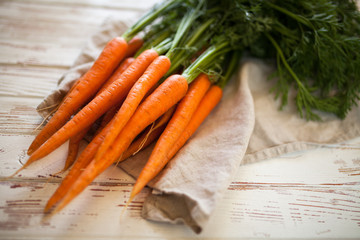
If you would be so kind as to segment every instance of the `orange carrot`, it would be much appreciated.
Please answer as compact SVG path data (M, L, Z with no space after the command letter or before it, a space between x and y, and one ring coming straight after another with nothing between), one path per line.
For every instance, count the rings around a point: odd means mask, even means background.
M221 88L216 85L212 85L199 104L197 108L190 121L177 141L168 154L168 158L172 159L180 149L195 132L198 128L204 121L206 118L221 100L223 92Z
M120 158L119 162L124 160L135 154L148 146L156 139L157 139L165 128L167 123L171 117L175 109L175 107L171 107L159 120L156 121L154 125L149 126L139 137L134 140L125 152L121 155L121 160Z
M157 175L164 167L170 159L168 156L169 152L186 127L198 105L210 86L210 81L207 75L201 73L190 85L187 93L183 99L180 102L173 116L158 140L146 164L142 170L137 180L131 193L129 202L145 187L147 183Z
M63 172L67 170L75 161L77 157L78 154L81 141L87 133L90 128L91 127L89 127L85 129L77 135L71 138L70 138L69 142L67 159L66 159L64 167L62 171L60 172Z
M70 187L76 180L82 172L89 164L92 160L97 150L110 128L111 124L108 124L101 130L87 146L80 155L70 170L68 174L54 193L50 198L47 203L45 207L44 212L48 212L58 201L60 201L67 192ZM149 126L149 131L143 133L140 137L133 141L129 147L124 153L119 161L122 161L149 145L154 139L160 135L163 128L173 114L175 108L173 106L159 119L153 127Z
M67 159L66 159L64 168L59 172L63 172L67 170L75 161L78 154L79 146L80 148L80 143L83 138L87 133L89 131L90 127L88 127L80 132L80 133L71 138L70 137L69 143ZM108 86L113 82L118 79L121 75L126 69L135 59L131 57L129 57L123 60L119 66L105 83L102 87L97 94L98 95ZM118 106L114 106L112 112L111 109L106 113L96 134L104 127L105 127L108 122L109 122L116 112ZM74 88L74 86L70 89L69 94ZM77 82L73 85L75 85L79 83Z
M125 100L117 113L114 117L114 121L108 134L105 138L98 151L95 157L95 161L99 160L109 147L122 129L131 117L142 100L148 91L163 77L170 67L171 64L169 59L165 56L160 56L154 60L146 70L145 72L133 86L127 96Z
M125 58L111 75L109 79L105 82L101 88L98 93L102 91L113 82L118 79L121 75L126 69L135 59L133 56L135 51L142 46L142 39L138 37L133 37L135 38L128 42L127 50L125 56ZM67 93L66 97L71 93L76 86L82 80L81 78L76 81L75 82ZM64 99L65 101L65 96Z
M128 68L135 59L131 57L128 57L123 61L112 75L105 83L102 87L97 94L98 95L103 92L106 88L119 78L120 78L121 74ZM110 108L104 115L102 119L99 127L95 134L96 136L102 128L106 126L110 121L116 113L117 109L118 110L122 103L122 101L121 100L118 104Z
M127 159L132 156L144 149L152 143L160 136L162 132L165 128L165 125L163 125L156 128L157 129L152 129L149 125L148 129L135 140L134 140L128 148L121 156L118 162L120 162Z
M112 83L119 78L120 78L121 75L127 68L135 59L132 57L127 57L127 58L123 60L117 68L112 74L108 80L103 84L101 88L97 93L97 95L98 95L108 87ZM65 96L62 100L57 107L57 108L62 104L75 88L78 83L79 83L81 79L78 79L72 86Z
M130 66L135 59L131 57L127 57L129 58L124 59L114 72L112 74L110 78L106 81L98 92L97 94L99 94L112 84L112 83L120 78L122 73Z
M67 192L71 185L76 180L91 161L95 155L97 150L104 138L106 134L109 130L109 124L100 131L86 147L82 152L79 157L74 163L69 172L63 180L60 185L48 201L45 207L44 212L48 212L58 201L60 201Z
M78 140L80 141L73 140L73 138L72 137L69 141L68 152L64 167L63 168L61 171L61 172L65 172L75 161L79 151L80 143L82 139Z
M147 98L140 105L121 132L112 145L104 155L102 159L98 161L92 161L71 187L68 192L57 206L54 211L55 212L60 210L64 207L75 197L85 189L87 185L91 183L95 178L113 163L121 157L121 156L138 134L142 132L147 126L153 122L179 101L186 93L188 86L186 79L180 75L173 75L168 78Z
M137 37L132 38L128 43L128 49L126 55L126 57L133 57L136 52L141 48L144 43L143 39L139 37L135 36Z
M126 95L132 86L146 70L146 69L158 55L156 51L150 49L143 52L123 73L118 80L114 82L107 88L97 96L61 128L30 156L29 160L21 167L24 168L33 162L47 155L57 148L69 139L77 134L84 129L90 126L101 116L108 110L126 97Z
M127 44L123 38L117 37L109 42L105 47L98 58L96 60L91 68L81 79L65 100L58 109L54 115L36 137L28 149L28 154L30 155L62 126L71 116L74 113L96 93L100 87L109 77L124 57L127 50Z
M118 110L120 107L122 103L121 101L120 103L112 107L104 114L102 118L99 126L95 134L96 135L110 122L115 115Z

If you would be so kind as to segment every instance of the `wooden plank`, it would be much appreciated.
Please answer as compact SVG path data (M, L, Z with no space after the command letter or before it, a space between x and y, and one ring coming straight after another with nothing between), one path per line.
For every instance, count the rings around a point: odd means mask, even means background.
M149 192L148 187L138 196L126 212L122 212L134 180L118 168L111 167L97 178L89 187L64 210L51 218L44 218L42 210L48 198L58 185L64 175L53 177L51 175L61 169L66 154L67 142L50 155L33 164L18 176L7 181L0 181L0 239L92 239L167 239L171 238L182 239L198 238L205 239L250 239L259 238L282 239L305 238L309 239L330 238L358 238L360 234L360 137L346 144L330 145L317 149L289 154L265 161L241 167L218 204L206 229L199 237L184 226L156 223L144 220L140 215L141 207L146 196ZM2 53L0 63L0 177L8 176L20 167L27 159L25 152L33 138L33 130L42 121L34 109L41 100L55 85L58 78L71 64L84 44L97 28L101 22L109 13L116 15L125 11L126 18L138 13L145 5L149 6L151 1L140 0L135 3L131 0L118 1L114 0L90 0L85 2L80 0L31 0L0 1L0 48Z
M34 98L7 97L6 97L0 96L0 134L37 134L34 131L39 125L43 119L36 113L36 106L40 103L40 99Z
M309 151L304 151L286 155L266 161L240 167L234 179L225 193L224 197L219 203L208 225L200 235L203 239L260 238L290 238L297 236L310 239L321 238L356 238L360 232L360 182L358 176L360 172L360 138L351 143L329 146ZM179 239L196 238L195 234L184 226L154 223L142 219L140 215L141 206L150 189L145 189L135 200L126 213L122 212L134 180L120 170L112 167L102 174L77 198L61 212L51 218L43 218L42 210L49 196L54 190L61 179L49 177L48 173L57 169L53 165L57 160L52 157L44 161L36 163L14 180L0 183L0 193L7 193L7 198L0 198L0 229L3 235L15 239L25 235L33 239L39 239L51 236L58 238L74 237L89 238L117 238L121 239L138 238L147 238L166 239L168 235ZM1 159L16 159L14 156L29 139L25 136L21 142L19 136L13 136L12 140L8 138L9 146L1 148ZM2 177L9 169L4 169L4 164L0 164ZM11 141L19 141L20 146L12 146ZM0 142L4 142L5 136L0 137Z
M101 8L105 9L109 8L116 9L136 11L142 11L146 10L150 8L155 4L161 1L159 0L137 0L135 5L133 0L120 0L122 1L114 0L91 0L87 1L79 0L32 0L33 3L37 3L47 5L53 5L57 6L70 5L76 7L83 7L81 8L90 7ZM26 0L17 0L15 1L22 2L26 2Z
M24 97L39 98L38 100L40 103L40 100L49 94L52 90L56 88L58 79L62 76L66 70L62 68L55 68L31 66L5 65L0 65L0 95L3 97L7 96L16 97Z
M15 182L9 183L0 182L0 192L4 193L8 192L6 200L2 198L0 201L0 229L2 237L14 239L27 235L27 239L36 239L49 238L50 235L60 239L69 238L107 238L111 236L121 239L125 239L130 236L135 237L141 236L146 237L153 230L153 226L146 224L146 221L140 217L141 206L144 196L148 193L144 190L138 199L130 205L124 217L121 219L121 213L123 209L125 199L127 199L131 188L127 184L111 185L93 184L82 194L64 211L54 216L47 218L43 216L43 207L51 193L56 189L57 184L53 183L35 182ZM141 223L144 228L142 233L133 230ZM168 230L166 234L171 234Z
M76 57L84 46L86 42L99 28L105 19L112 16L118 19L129 20L138 17L138 12L127 11L112 9L91 8L73 7L70 5L59 6L45 5L26 2L28 3L6 1L2 3L0 14L0 29L2 33L0 36L0 48L2 52L0 56L0 63L12 64L35 65L49 66L68 67L72 65Z
M60 182L62 177L67 173L60 174L55 178L52 177L54 173L59 172L63 167L67 154L68 141L66 142L52 153L36 162L35 162L19 174L10 180L18 182L25 182L28 180L39 182L45 182L49 181L54 182ZM34 138L34 136L28 135L14 135L0 134L0 177L10 176L26 162L28 158L26 151L31 142ZM97 178L95 182L110 182L108 183L119 182L124 183L133 182L132 178L116 167L110 167L106 172ZM87 142L83 141L80 151L86 146Z
M327 238L357 238L360 234L360 137L350 143L324 147L318 149L293 153L265 161L240 167L235 179L230 185L204 233L207 237L210 232L216 237L230 238L236 236L244 238L283 238L288 239L298 237L306 239ZM212 233L212 229L221 221L223 228L219 233Z

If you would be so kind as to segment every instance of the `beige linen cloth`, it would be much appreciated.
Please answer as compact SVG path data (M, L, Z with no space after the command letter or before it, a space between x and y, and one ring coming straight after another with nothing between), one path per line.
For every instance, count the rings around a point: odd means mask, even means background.
M241 64L240 70L224 90L223 99L194 135L156 179L149 184L153 190L144 203L142 214L144 218L157 221L176 223L185 223L198 234L205 227L211 214L231 181L234 174L241 165L271 158L284 153L312 148L325 144L345 141L360 135L360 111L358 107L351 112L346 119L342 121L331 115L321 114L323 122L308 122L300 118L293 104L289 104L282 112L277 109L279 104L269 92L273 82L267 80L267 76L274 69L271 65L255 59L245 59ZM73 65L58 82L58 87L46 97L38 107L39 115L46 116L49 110L44 108L58 103L69 89L73 82L88 70L104 46L112 37L120 35L130 24L114 19L108 19L102 26L99 32L92 37ZM135 178L140 171L151 151L151 147L140 152L135 156L121 163L120 167Z

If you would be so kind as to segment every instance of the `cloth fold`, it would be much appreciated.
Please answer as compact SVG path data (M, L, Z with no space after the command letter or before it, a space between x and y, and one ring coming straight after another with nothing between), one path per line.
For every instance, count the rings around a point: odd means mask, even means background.
M360 107L356 105L343 121L334 115L322 112L317 112L321 118L321 121L308 121L299 117L294 100L295 95L293 91L289 93L289 102L287 106L280 111L280 102L273 97L275 96L268 91L274 85L274 81L268 80L268 76L276 69L273 65L257 59L247 59L250 79L248 80L250 89L253 96L255 109L255 127L250 140L246 155L242 162L244 164L256 162L278 156L285 153L315 148L320 147L325 144L331 144L343 142L360 136Z
M317 147L323 144L341 142L355 137L360 136L360 111L359 107L354 108L345 120L340 120L333 116L320 113L323 122L312 122L299 118L295 106L290 102L283 111L278 111L279 104L269 90L273 83L267 80L267 76L275 69L272 65L256 59L245 59L242 63L237 74L231 80L224 90L223 99L188 142L157 177L151 181L149 185L153 190L144 203L142 214L144 218L156 221L175 223L184 223L199 234L206 225L211 214L240 166L274 157L285 153ZM37 109L40 115L44 117L51 113L52 107L59 103L76 79L86 72L107 42L113 37L121 35L130 24L114 18L108 18L96 34L89 41L76 60L74 64L59 80L58 85L39 105ZM150 146L122 163L118 166L136 179L150 154L152 146Z

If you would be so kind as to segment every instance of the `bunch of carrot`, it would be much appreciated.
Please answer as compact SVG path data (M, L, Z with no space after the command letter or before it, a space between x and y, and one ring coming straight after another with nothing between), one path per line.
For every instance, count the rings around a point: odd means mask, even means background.
M283 95L283 103L287 101L287 92L292 85L298 92L296 99L300 115L305 110L309 117L315 116L310 108L333 112L342 117L359 96L355 81L348 77L358 76L360 38L358 29L360 18L353 1L308 0L304 1L224 0L166 0L149 11L122 35L109 41L88 72L78 79L59 105L53 115L28 148L29 159L15 174L53 151L69 140L68 156L63 172L69 168L68 173L45 207L45 211L59 211L90 184L96 177L112 164L124 160L140 151L156 140L155 146L132 191L129 202L160 172L192 135L221 99L223 89L237 67L242 52L246 51L254 56L277 59L279 81L277 87ZM101 123L88 146L78 155L79 143L96 122ZM322 76L338 75L341 83L335 83ZM345 56L347 58L320 59L330 52L334 56ZM333 103L349 102L344 109L340 103L340 113ZM332 63L340 68L326 67L326 63ZM314 66L322 67L314 72ZM319 89L325 89L315 96ZM332 43L335 47L325 47ZM340 59L341 64L333 63Z
M239 55L230 48L227 41L219 41L215 44L210 44L210 39L213 35L216 24L217 9L205 4L205 1L192 1L186 2L171 0L156 6L120 37L116 37L108 42L88 72L78 79L59 105L50 119L33 141L28 150L29 159L16 173L52 152L69 140L69 151L63 171L70 169L59 187L51 197L45 208L45 212L61 210L101 173L112 164L126 159L156 141L151 155L137 180L130 197L129 202L158 174L192 135L221 99L222 89L236 68ZM91 141L82 152L78 154L80 142L92 127L100 120L99 126Z

